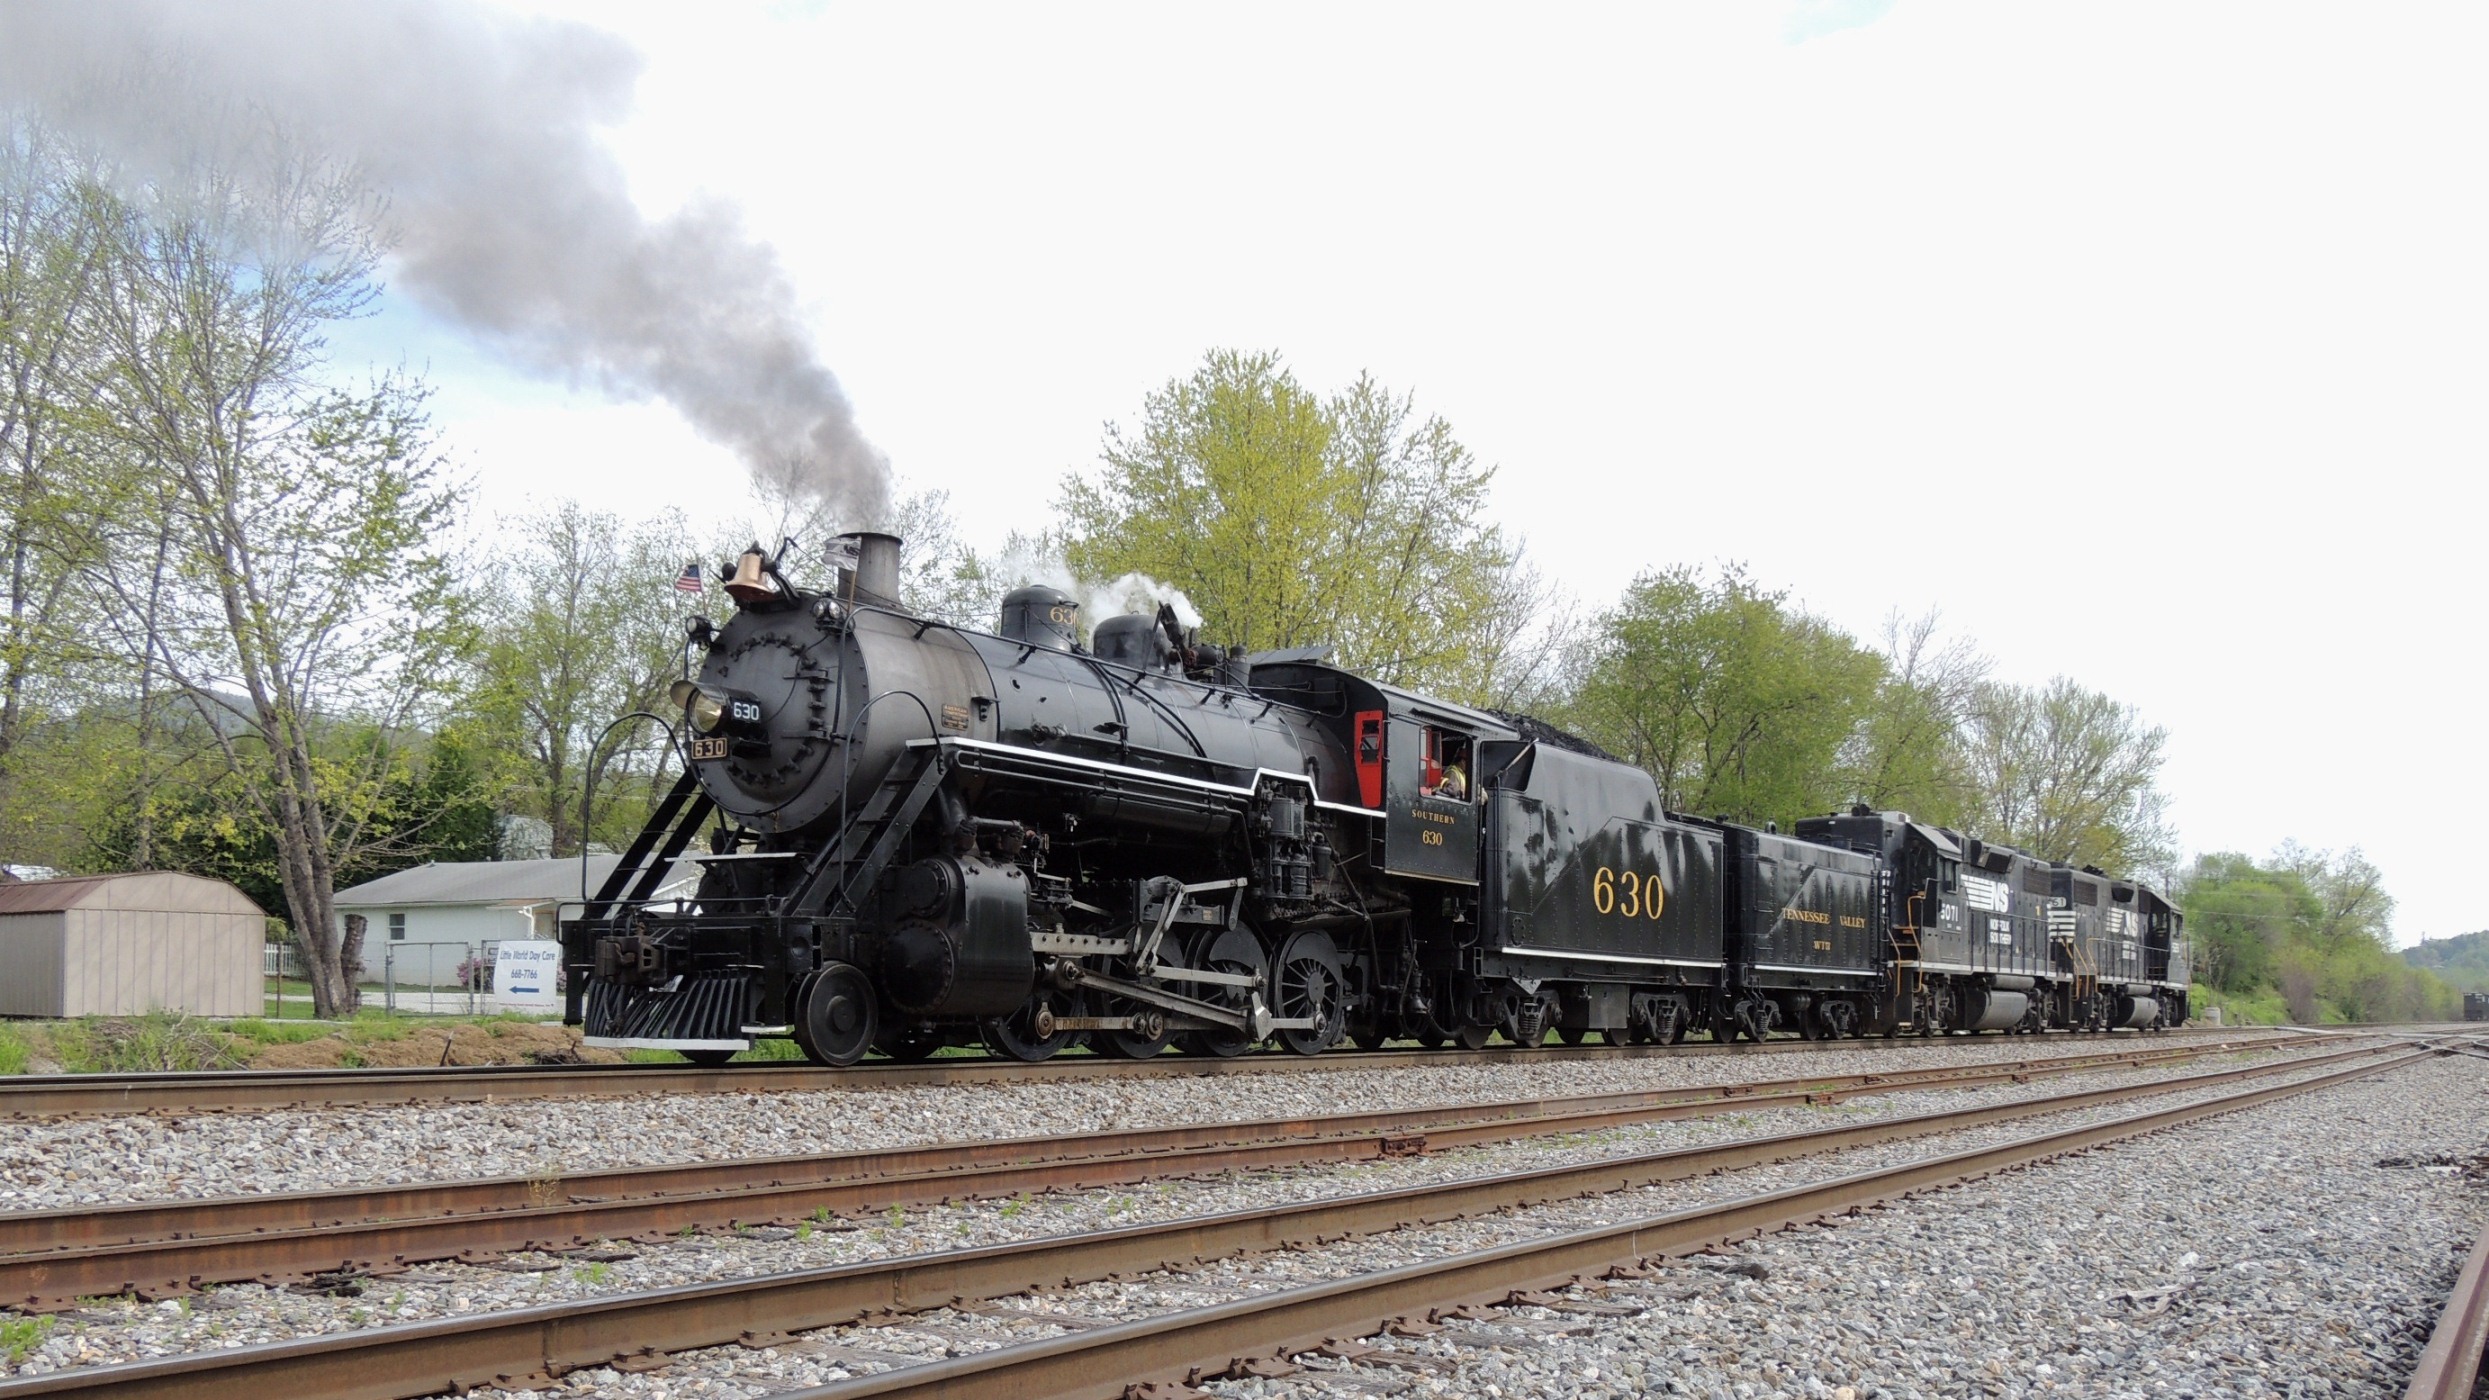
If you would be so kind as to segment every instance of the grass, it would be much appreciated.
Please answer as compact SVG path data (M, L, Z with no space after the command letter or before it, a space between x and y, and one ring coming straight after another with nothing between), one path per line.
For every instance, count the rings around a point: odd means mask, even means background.
M2203 1011L2216 1007L2222 1009L2224 1025L2284 1025L2292 1022L2287 1006L2278 992L2232 993L2218 992L2199 986L2195 991L2194 1015L2200 1017Z
M162 1071L233 1068L247 1059L240 1042L215 1023L179 1012L153 1012L139 1017L89 1017L74 1021L51 1023L47 1028L51 1058L71 1073Z
M418 1032L477 1025L496 1037L538 1019L511 1011L475 1016L392 1015L375 1007L343 1020L248 1017L219 1021L166 1010L138 1016L90 1017L59 1021L0 1021L0 1076L37 1072L98 1073L239 1068L265 1047L341 1036L349 1044L344 1063L357 1066L367 1058L356 1047L401 1040Z
M9 1365L19 1364L46 1340L56 1323L56 1317L45 1315L0 1320L0 1352L5 1352Z
M228 1033L262 1046L300 1042L333 1034L341 1023L303 1020L284 1021L255 1018L243 1018L226 1024L225 1029Z

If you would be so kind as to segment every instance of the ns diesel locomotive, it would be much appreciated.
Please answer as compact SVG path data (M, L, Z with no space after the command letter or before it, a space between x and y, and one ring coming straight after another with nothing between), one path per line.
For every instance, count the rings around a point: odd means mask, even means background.
M707 1062L782 1035L820 1063L849 1064L873 1050L906 1060L969 1041L1029 1061L1081 1040L1105 1055L1236 1054L1271 1041L1300 1053L1407 1037L1425 1043L1657 1042L1790 1031L1813 1036L2169 1026L2186 1017L2187 951L2177 910L2138 883L2054 864L1896 814L1857 810L1778 832L1666 813L1651 776L1551 727L1382 685L1328 662L1321 649L1234 656L1178 628L1171 612L1107 618L1084 646L1076 604L1044 587L1014 590L990 634L911 615L897 604L898 540L859 534L829 588L804 588L756 547L724 579L737 610L723 625L692 619L698 671L673 687L685 771L608 880L562 920L570 1019L593 1045L672 1048ZM700 871L693 895L659 897L685 863Z

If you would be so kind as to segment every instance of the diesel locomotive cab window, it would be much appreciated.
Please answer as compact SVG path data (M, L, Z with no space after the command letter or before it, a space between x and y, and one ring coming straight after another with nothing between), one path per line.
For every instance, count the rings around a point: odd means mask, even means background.
M1430 727L1425 730L1425 763L1422 795L1445 800L1472 801L1472 741L1468 736Z

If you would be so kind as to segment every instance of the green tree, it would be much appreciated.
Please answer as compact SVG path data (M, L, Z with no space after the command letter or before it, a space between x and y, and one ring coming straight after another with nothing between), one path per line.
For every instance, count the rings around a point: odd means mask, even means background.
M1652 773L1668 808L1744 821L1788 820L1836 807L1851 794L1839 757L1874 701L1885 664L1837 629L1786 604L1786 595L1757 587L1740 566L1730 565L1713 579L1685 566L1642 574L1594 628L1593 657L1569 715L1587 736Z
M495 857L499 825L490 780L472 734L454 728L420 743L361 729L321 725L317 740L318 763L359 773L379 764L382 776L365 798L366 818L352 845L343 847L335 882L343 888L430 861L487 860ZM270 911L288 907L279 829L269 823L248 789L267 776L227 772L215 752L207 751L141 799L121 801L104 814L93 833L95 864L108 869L168 868L230 881ZM150 854L143 858L138 850L143 830Z
M243 179L208 171L122 206L114 222L105 328L110 359L93 387L92 409L118 451L147 471L158 488L120 518L95 577L140 648L128 662L182 697L221 768L220 791L272 833L286 911L323 1017L351 1009L355 994L333 898L339 874L388 829L404 753L461 678L467 634L441 539L458 503L433 454L422 388L396 377L348 390L322 381L324 330L368 306L377 254L360 190L319 170L287 165ZM349 728L371 742L332 746L326 736Z
M96 502L83 424L88 390L100 354L96 324L104 295L108 205L62 142L38 126L14 115L0 125L0 474L0 586L5 588L5 615L0 615L0 805L7 805L13 756L48 704L75 703L70 690L79 667L97 660L91 629L93 612L80 578L97 545Z
M1881 653L1885 668L1843 759L1854 798L1879 810L1901 810L1937 824L1960 826L1971 799L1971 783L1962 746L1962 733L1991 664L1965 638L1938 645L1939 613L1932 611L1906 621L1897 612L1886 619Z
M1136 573L1182 590L1204 614L1209 638L1255 651L1330 642L1339 660L1383 680L1489 703L1510 695L1534 668L1515 620L1533 615L1540 586L1520 565L1520 549L1485 518L1494 470L1479 464L1442 417L1417 415L1413 400L1364 377L1327 401L1307 389L1270 353L1215 351L1195 373L1147 395L1138 427L1108 426L1097 470L1065 479L1062 505L1064 557L1076 575L1103 580Z
M2166 819L2166 799L2156 785L2167 737L2164 729L2144 724L2137 710L2061 677L2038 689L1991 682L1979 685L1962 733L1972 792L1966 819L1971 829L2044 858L2129 872L2165 868L2173 841Z
M2282 953L2320 914L2319 905L2300 877L2288 870L2268 870L2241 853L2213 853L2200 856L2181 883L2179 892L2189 934L2197 947L2196 975L2225 991L2247 992L2275 983Z
M2423 938L2420 943L2402 951L2402 956L2410 966L2434 972L2459 990L2474 992L2489 991L2489 929L2439 939Z
M695 607L671 586L690 551L683 523L675 517L631 526L615 516L566 503L500 533L516 544L494 557L480 608L487 621L481 684L471 702L479 725L499 738L516 810L546 822L552 857L575 856L589 840L611 841L645 819L645 784L625 781L627 774L645 777L667 762L663 729L643 723L606 735L612 722L636 709L667 715L666 688L681 673L687 614ZM596 806L582 826L582 791L593 788Z
M2197 954L2197 977L2228 993L2277 994L2293 1021L2389 1022L2438 1019L2452 1014L2459 994L2443 980L2396 955L2391 946L2391 902L2379 873L2356 849L2337 854L2286 844L2263 863L2233 852L2202 855L2179 884L2179 898Z

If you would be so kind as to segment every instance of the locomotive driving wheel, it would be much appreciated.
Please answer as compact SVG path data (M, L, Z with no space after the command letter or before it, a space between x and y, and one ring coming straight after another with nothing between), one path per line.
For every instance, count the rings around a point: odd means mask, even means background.
M1052 1057L1076 1038L1076 1032L1053 1028L1054 1018L1084 1014L1079 993L1055 988L1039 988L1022 1007L1006 1016L987 1018L979 1022L980 1034L989 1051L998 1057L1033 1063Z
M1201 939L1191 951L1186 965L1200 970L1251 977L1252 985L1195 983L1196 995L1205 1000L1249 1015L1255 996L1268 981L1261 942L1250 930L1240 927L1219 931ZM1220 1028L1180 1032L1175 1042L1189 1054L1232 1057L1251 1051L1257 1040L1248 1031Z
M1309 1028L1286 1027L1278 1031L1279 1040L1290 1050L1303 1055L1315 1055L1337 1043L1345 1032L1345 976L1336 945L1328 933L1309 929L1291 936L1282 948L1274 978L1273 1015L1283 1019L1310 1019L1314 1024Z

